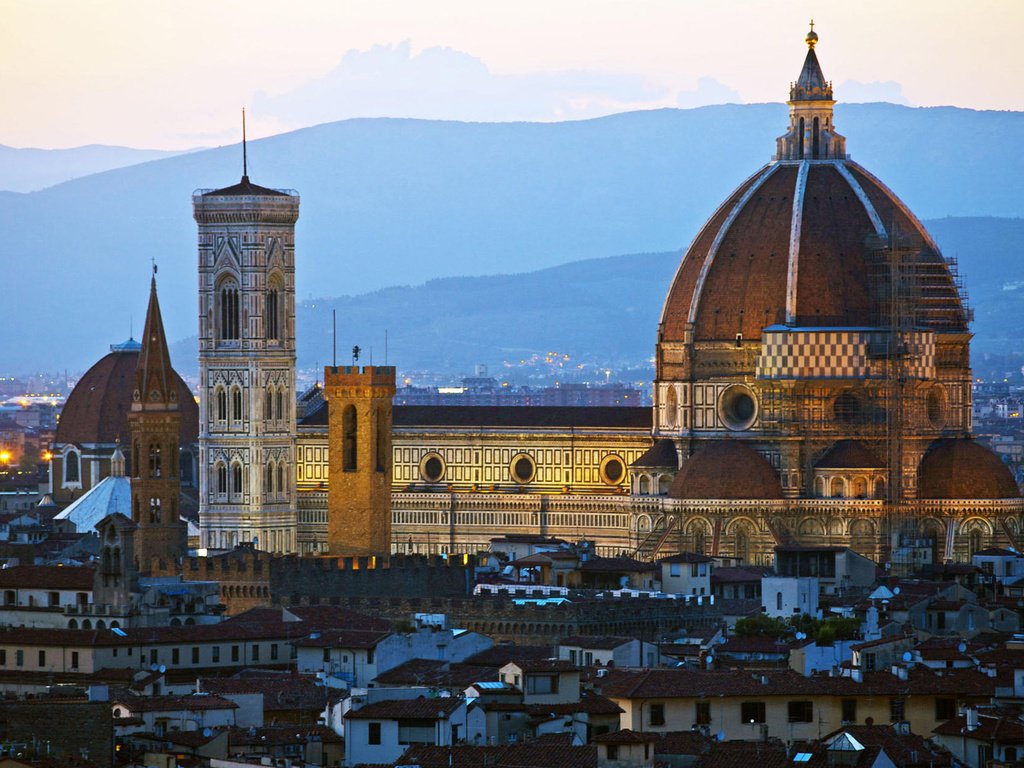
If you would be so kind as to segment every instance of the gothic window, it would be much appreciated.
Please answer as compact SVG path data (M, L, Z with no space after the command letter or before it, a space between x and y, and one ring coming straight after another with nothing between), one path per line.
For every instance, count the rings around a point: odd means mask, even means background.
M265 480L265 496L268 498L274 495L274 467L272 461L266 465Z
M267 422L271 421L273 416L272 407L273 387L269 386L268 387L265 394L265 402L264 417Z
M225 465L219 462L216 468L217 478L217 493L223 495L227 493L227 471Z
M276 394L276 418L280 421L285 418L284 411L284 399L283 395L284 389L279 387Z
M227 421L227 394L223 387L218 387L216 391L216 417L218 421Z
M667 428L672 429L676 428L677 420L678 403L676 391L674 387L670 386L666 392L665 411L665 424Z
M65 483L76 483L80 482L80 460L78 452L73 450L66 453L64 460L64 477Z
M161 499L156 497L151 497L149 504L149 523L161 523Z
M357 467L357 415L354 405L349 405L344 409L342 418L343 452L343 471L356 471Z
M242 480L243 476L241 464L236 463L232 465L232 479L231 492L234 496L239 497L242 495Z
M266 338L269 340L279 340L279 291L276 286L271 288L268 292L266 300Z
M224 341L237 341L239 337L239 292L237 283L231 278L222 283L218 293L220 329L220 339Z
M242 393L240 388L236 387L232 389L232 419L235 421L241 421L243 417L242 412Z
M277 488L278 494L282 497L286 496L287 490L285 479L285 462L281 461L278 466L277 471Z
M805 122L805 118L801 117L799 120L799 140L798 159L804 159L804 142Z
M141 467L139 459L139 444L137 440L133 444L131 476L140 476L136 473L140 472Z
M818 117L814 117L813 122L812 151L812 159L819 159L820 147L820 125Z
M384 472L387 464L387 439L386 416L384 407L377 408L376 429L376 471L380 472Z
M152 443L149 447L149 475L152 479L161 477L161 449L160 445L156 443Z

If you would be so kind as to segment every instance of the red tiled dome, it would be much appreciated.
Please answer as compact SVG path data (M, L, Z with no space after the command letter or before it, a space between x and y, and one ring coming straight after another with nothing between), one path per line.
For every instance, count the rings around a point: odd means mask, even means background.
M676 475L668 492L668 497L691 500L706 499L741 500L748 499L783 499L781 484L777 474L769 462L759 453L745 443L735 440L721 440L706 444L685 461Z
M118 440L126 446L129 442L128 415L131 405L139 354L137 345L122 345L123 349L116 349L102 358L85 373L69 396L61 412L55 438L55 443L113 443ZM188 386L175 371L174 378L182 417L180 436L182 445L198 442L198 407Z
M928 284L927 296L921 296L921 325L939 330L966 331L966 316L952 276L929 235L909 210L887 187L860 166L847 160L772 162L744 182L712 216L690 246L677 271L664 305L659 332L660 341L683 341L687 322L694 322L694 340L733 340L738 332L748 339L760 339L762 328L782 322L801 327L869 326L877 324L877 310L866 246L868 238L878 234L878 226L895 229L921 249L917 257ZM795 207L795 190L802 167L806 173L805 191ZM796 294L788 299L795 311L787 317L787 295L794 287Z
M839 440L814 464L816 469L883 469L885 465L874 452L862 443L854 440Z
M918 496L923 499L990 499L1019 498L1021 494L1010 470L994 452L970 439L958 438L939 440L932 444L919 466Z

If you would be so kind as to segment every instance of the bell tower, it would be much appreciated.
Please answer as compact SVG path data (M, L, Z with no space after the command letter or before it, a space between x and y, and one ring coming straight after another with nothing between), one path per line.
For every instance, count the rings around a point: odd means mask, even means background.
M193 209L198 228L200 410L200 526L203 547L226 550L244 542L266 551L287 553L296 552L295 462L296 458L295 243L295 226L299 213L299 196L295 191L271 189L251 183L246 172L238 184L217 190L200 190L193 194Z
M179 515L179 497L180 487L178 461L181 414L157 297L155 268L133 389L131 407L128 417L131 439L131 472L132 522L136 525L134 556L139 574L148 575L151 569L151 558L158 556L175 562L186 554L187 530Z
M324 395L328 403L328 457L329 471L328 510L328 550L331 555L362 556L389 556L391 546L392 419L396 372L393 366L325 367L324 374Z

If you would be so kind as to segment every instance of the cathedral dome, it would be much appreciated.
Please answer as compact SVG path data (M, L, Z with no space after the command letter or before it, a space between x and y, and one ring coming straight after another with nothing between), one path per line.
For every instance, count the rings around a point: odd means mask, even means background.
M845 138L835 132L831 84L824 79L811 41L801 76L791 89L789 131L777 140L777 157L741 184L709 219L687 250L667 294L659 328L660 342L734 341L740 333L745 340L760 340L763 328L778 324L801 328L877 326L886 306L879 298L886 273L880 258L881 249L893 237L912 251L920 286L914 311L917 326L936 331L967 332L967 317L953 274L930 236L906 205L877 178L845 155Z
M1020 491L1009 469L994 452L970 439L960 438L939 440L932 444L919 466L918 496L923 499L989 499L1020 498Z
M70 394L61 412L55 438L57 444L77 443L82 444L120 442L127 446L131 440L128 422L140 352L140 344L127 343L111 346L112 351L97 362L84 374ZM198 407L188 386L175 371L173 375L179 405L182 416L180 438L182 446L198 441Z
M723 500L741 500L750 499L767 500L783 498L782 488L777 474L769 462L758 452L744 443L733 440L720 440L706 444L684 462L674 479L667 495L672 498L690 500L718 499Z

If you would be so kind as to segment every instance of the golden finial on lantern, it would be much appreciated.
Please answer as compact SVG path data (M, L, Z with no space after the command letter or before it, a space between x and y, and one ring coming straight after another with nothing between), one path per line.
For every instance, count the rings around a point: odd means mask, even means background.
M805 40L809 48L813 49L818 40L818 35L814 31L814 22L811 18L810 25L810 30L806 36Z

